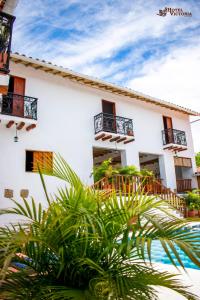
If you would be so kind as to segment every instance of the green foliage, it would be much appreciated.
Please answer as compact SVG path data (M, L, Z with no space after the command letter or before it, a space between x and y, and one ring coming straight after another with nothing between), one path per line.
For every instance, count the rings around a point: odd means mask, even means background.
M104 160L99 166L95 167L94 166L93 174L94 178L94 182L96 182L105 177L111 178L114 174L118 174L118 172L117 170L113 168L112 164L112 160L110 157L108 160Z
M118 169L119 173L119 174L124 175L138 176L140 175L140 171L136 168L138 167L131 165L133 166L125 166Z
M154 175L153 171L150 171L146 169L141 169L140 171L140 175L146 177L144 176L153 177Z
M50 174L65 181L66 187L60 189L51 201L44 182L43 174L41 177L47 200L46 209L32 199L19 202L12 200L13 208L1 210L1 215L16 214L20 219L25 218L23 223L0 227L0 237L1 291L1 298L5 300L39 300L59 300L63 299L78 300L119 300L123 299L144 300L158 299L154 286L163 286L174 290L189 299L199 299L188 292L187 288L178 280L177 276L154 269L151 263L152 240L159 240L163 248L172 263L176 265L173 256L169 254L169 250L173 252L174 256L184 268L182 260L175 246L179 247L196 265L200 266L200 235L196 232L185 230L187 222L177 218L170 213L169 209L164 201L159 201L154 197L136 193L126 196L117 196L114 192L108 199L100 192L84 186L78 177L61 157L56 156L52 173L51 166L42 172L46 174ZM10 272L9 267L17 260L27 266L16 273ZM16 256L19 252L26 256Z
M197 209L198 205L198 204L191 202L188 207L190 211L192 211L196 209Z
M104 177L110 178L114 175L118 174L120 175L139 176L153 176L153 172L146 169L142 169L140 172L137 167L133 165L116 168L113 166L112 165L112 160L110 157L109 159L102 162L99 166L95 167L94 167L92 175L94 176L94 182L96 182L100 180Z
M196 163L197 167L200 167L200 153L199 151L196 155L195 160L196 158Z
M187 193L185 197L186 204L189 208L191 210L196 209L194 208L199 209L200 207L200 195L199 190L195 190L187 192ZM191 209L192 208L194 209Z

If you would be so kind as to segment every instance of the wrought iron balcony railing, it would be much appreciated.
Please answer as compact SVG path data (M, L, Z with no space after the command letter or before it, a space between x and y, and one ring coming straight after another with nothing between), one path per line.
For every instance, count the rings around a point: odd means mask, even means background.
M133 124L132 119L126 118L105 113L99 113L98 115L94 116L94 124L95 134L96 134L103 131L106 132L114 133L118 134L125 135L133 136Z
M11 47L12 33L13 24L15 19L15 17L11 15L7 14L3 12L0 12L0 72L6 74L10 73L9 72L9 63Z
M6 94L8 95L3 95L0 104L0 113L2 114L15 116L25 118L37 120L37 98L10 93Z
M182 131L174 129L166 129L162 131L163 145L171 144L175 144L183 146L187 146L187 144L186 135L184 131Z

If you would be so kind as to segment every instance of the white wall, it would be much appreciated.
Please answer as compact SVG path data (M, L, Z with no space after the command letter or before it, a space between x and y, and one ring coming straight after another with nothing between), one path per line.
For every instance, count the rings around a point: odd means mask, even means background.
M17 197L21 188L28 188L33 196L43 202L44 196L39 183L39 175L25 172L25 150L35 150L54 151L61 154L84 181L87 184L91 184L90 174L93 166L92 147L105 147L115 149L116 144L108 141L94 141L94 128L93 117L102 111L101 99L105 99L116 103L116 114L133 119L135 137L135 141L126 145L122 143L118 144L117 149L126 151L126 158L122 158L128 165L132 164L139 167L139 152L151 153L162 156L162 168L161 172L167 185L173 189L176 188L174 162L172 153L163 149L161 131L163 127L162 115L172 116L174 128L186 131L188 146L188 150L181 153L181 156L192 157L193 161L193 168L195 169L192 139L188 116L153 105L125 97L112 94L72 82L67 79L38 70L18 64L11 63L11 74L26 78L26 95L38 98L38 120L37 127L29 132L22 130L19 133L19 143L13 143L14 132L14 128L8 129L4 126L0 124L0 196L1 202L0 206L7 206L8 200L3 197L3 192L5 188L10 188L14 190L14 196ZM52 193L60 183L51 178L47 178L48 187Z

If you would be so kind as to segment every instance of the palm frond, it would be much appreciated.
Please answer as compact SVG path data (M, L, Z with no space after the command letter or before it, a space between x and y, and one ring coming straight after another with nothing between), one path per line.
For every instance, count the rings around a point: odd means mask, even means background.
M95 300L120 299L156 299L157 294L154 286L163 286L174 290L189 299L196 299L176 277L166 272L155 271L151 256L154 241L160 242L166 255L175 266L180 265L184 268L184 264L179 253L179 249L198 266L200 266L200 233L188 230L188 223L172 215L164 201L148 195L141 191L127 195L113 193L106 195L84 185L79 178L60 155L55 155L52 169L52 160L45 162L46 169L39 168L42 183L48 203L47 209L45 209L33 199L29 200L24 199L20 202L12 200L13 208L1 210L0 214L13 214L24 217L24 222L0 228L0 261L2 277L1 290L4 299L39 299L43 300L72 299ZM44 180L44 174L58 177L66 182L66 187L58 189L51 202ZM18 262L25 267L14 274L9 271L9 266L17 266ZM19 257L18 252L24 254Z

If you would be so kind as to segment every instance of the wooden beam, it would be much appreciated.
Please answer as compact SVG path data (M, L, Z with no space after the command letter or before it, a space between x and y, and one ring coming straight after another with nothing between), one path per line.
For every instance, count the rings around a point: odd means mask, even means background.
M120 138L118 141L117 139L117 143L119 143L126 140L128 138L125 137Z
M27 125L26 131L29 131L35 128L36 126L36 124L32 124L28 126Z
M101 134L95 137L95 140L98 140L104 137L105 136L104 132L103 134Z
M20 122L17 127L17 130L20 130L24 127L25 123L26 122Z
M24 63L25 66L27 67L32 65L29 61L28 63Z
M123 143L126 144L127 144L134 141L135 139L134 138L129 140L128 140Z
M140 164L141 166L145 166L149 164L153 164L158 162L158 158L154 159L148 161L142 162Z
M186 149L188 148L181 148L179 151L179 152L184 151L188 150Z
M167 146L169 147L164 147L164 150L172 150L174 148L171 146Z
M36 70L41 69L44 67L42 66L36 66L34 67Z
M174 152L178 151L178 152L182 151L187 150L186 148L178 147L177 147L173 149Z
M62 72L58 71L55 71L53 72L54 71L50 72L54 75L56 75Z
M112 138L112 135L108 135L102 138L103 142L104 141L109 139Z
M118 141L116 140L120 139L120 136L116 136L112 138L111 137L110 142Z
M6 126L6 128L8 128L12 127L15 122L13 121L9 121Z

